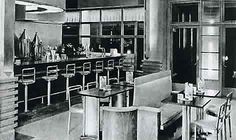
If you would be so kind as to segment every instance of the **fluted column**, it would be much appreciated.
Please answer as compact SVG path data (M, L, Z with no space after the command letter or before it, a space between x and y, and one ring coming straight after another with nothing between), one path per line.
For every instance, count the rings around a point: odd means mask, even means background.
M4 79L11 78L14 76L13 71L14 50L14 30L15 24L14 26L15 18L15 13L14 9L15 5L15 0L1 0L0 3L0 79Z
M167 18L168 0L146 0L145 5L145 16L146 20L145 24L146 38L146 45L145 54L146 60L143 61L143 72L147 74L161 71L161 70L165 69L165 61L167 57L166 49L167 45Z
M163 58L164 47L166 47L166 38L167 18L167 0L146 0L146 45L146 56L147 56L149 60L162 62Z

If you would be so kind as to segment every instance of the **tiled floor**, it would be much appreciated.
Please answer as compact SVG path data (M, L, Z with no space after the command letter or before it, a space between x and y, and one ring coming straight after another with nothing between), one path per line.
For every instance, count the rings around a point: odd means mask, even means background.
M43 119L39 121L33 122L20 127L16 130L19 134L23 135L22 138L18 136L18 140L25 140L25 139L27 135L29 140L68 140L67 128L68 112L64 112L59 114ZM82 114L73 114L72 117L71 131L70 136L70 140L78 140L82 132ZM231 139L228 138L228 140L236 140L236 122L234 118L236 118L236 100L233 100L232 105L232 128L233 132L232 133L233 135ZM214 137L212 140L216 140Z
M68 112L64 112L54 116L49 117L45 119L28 124L25 125L21 127L17 128L16 132L29 136L33 137L33 139L31 140L67 140L68 138L67 132L67 128ZM71 131L70 136L70 140L78 140L82 132L82 114L73 114L72 116Z

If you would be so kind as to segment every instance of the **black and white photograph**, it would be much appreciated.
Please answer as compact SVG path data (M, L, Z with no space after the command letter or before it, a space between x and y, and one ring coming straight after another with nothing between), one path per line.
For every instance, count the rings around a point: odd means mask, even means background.
M236 140L236 81L236 0L0 0L0 140Z

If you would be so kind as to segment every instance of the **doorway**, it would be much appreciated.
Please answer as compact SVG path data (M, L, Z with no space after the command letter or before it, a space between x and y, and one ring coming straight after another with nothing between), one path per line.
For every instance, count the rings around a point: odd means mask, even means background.
M197 47L197 28L177 28L173 29L173 44L172 42L173 52L172 56L173 58L173 82L178 83L183 83L187 82L195 84L196 82L196 71L197 65L196 61Z
M236 33L236 28L226 28L225 31L225 55L223 64L224 70L224 87L229 88L236 88L236 41L235 37Z

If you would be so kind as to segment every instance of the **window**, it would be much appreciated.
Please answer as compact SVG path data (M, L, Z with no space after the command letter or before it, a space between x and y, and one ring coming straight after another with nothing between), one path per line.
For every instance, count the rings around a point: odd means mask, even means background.
M197 22L198 20L198 4L189 4L185 3L187 4L173 4L172 11L172 22Z

